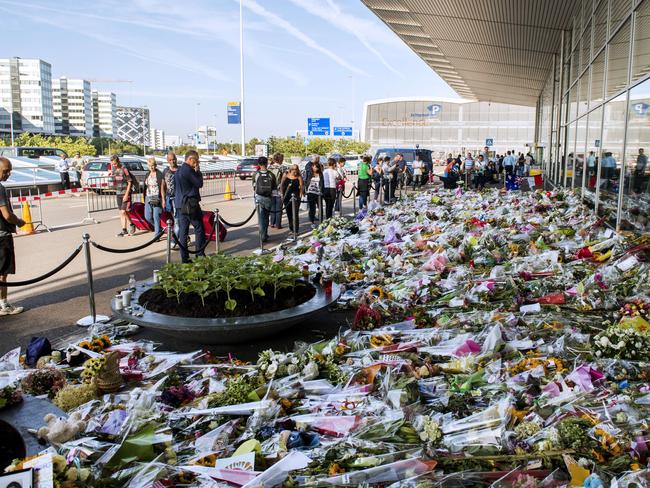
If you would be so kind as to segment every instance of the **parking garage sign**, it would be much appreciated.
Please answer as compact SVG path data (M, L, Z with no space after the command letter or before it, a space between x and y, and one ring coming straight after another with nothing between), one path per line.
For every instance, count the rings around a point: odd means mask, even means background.
M490 147L492 147L494 144L494 139L492 138L486 138L485 142L485 146Z

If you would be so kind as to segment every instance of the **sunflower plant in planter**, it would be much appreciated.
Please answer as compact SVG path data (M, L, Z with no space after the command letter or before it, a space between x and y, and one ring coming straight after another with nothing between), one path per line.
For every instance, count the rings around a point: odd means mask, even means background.
M213 317L246 316L275 311L295 306L310 299L315 293L313 286L301 279L301 271L295 266L274 262L271 256L254 257L217 254L206 257L200 257L189 263L173 263L165 265L159 272L159 282L151 289L143 293L140 298L140 303L151 311L178 316L209 318Z

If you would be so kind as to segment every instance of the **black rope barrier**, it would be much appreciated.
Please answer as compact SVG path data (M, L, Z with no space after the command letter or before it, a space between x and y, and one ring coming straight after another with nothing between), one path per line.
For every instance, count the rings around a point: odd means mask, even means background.
M82 243L67 259L58 266L52 270L38 277L23 281L17 282L6 282L1 284L1 286L12 287L27 286L44 280L52 276L60 271L68 265L81 251L83 247Z
M203 252L207 247L210 243L215 234L218 224L216 221L212 228L212 230L209 236L206 240L203 246L199 249L192 250L186 247L185 245L181 244L176 234L172 230L172 238L178 247L179 247L183 250L191 254L197 254ZM216 239L219 239L218 235Z
M154 243L158 241L165 231L163 229L157 234L149 241L139 246L131 248L123 249L110 248L97 243L93 241L90 242L94 247L102 251L113 253L126 253L135 252L145 248Z
M347 196L343 191L342 194L344 199L348 199L349 198L353 195L355 190L357 189L356 184L354 185L353 185L351 189L349 194Z
M242 226L247 224L252 218L257 210L257 207L255 207L249 217L245 220L241 222L236 223L232 223L228 222L219 215L219 220L225 225L229 227L242 227Z

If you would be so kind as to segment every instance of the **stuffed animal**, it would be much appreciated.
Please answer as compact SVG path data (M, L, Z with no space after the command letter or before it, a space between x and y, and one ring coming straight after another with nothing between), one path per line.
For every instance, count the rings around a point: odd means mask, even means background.
M86 430L86 422L82 420L82 415L78 412L73 412L68 418L58 417L53 414L47 414L44 418L46 425L39 428L36 434L38 438L48 441L52 444L57 445L64 443L72 439L78 434Z

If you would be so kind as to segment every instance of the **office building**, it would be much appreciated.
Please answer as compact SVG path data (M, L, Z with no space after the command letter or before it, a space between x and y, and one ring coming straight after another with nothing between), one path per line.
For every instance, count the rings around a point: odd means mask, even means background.
M525 153L534 141L535 117L535 107L499 103L481 102L459 99L414 98L395 98L369 101L364 104L362 138L366 142L370 143L372 149L392 147L419 147L433 150L433 158L443 158L451 151L454 155L468 151L476 152L487 144L497 153L503 153L511 148Z
M150 146L150 126L149 109L145 107L132 107L118 106L116 109L116 134L117 138L140 146L144 144L146 146Z
M69 79L65 77L52 80L52 92L53 108L55 127L55 133L59 135L65 135L87 137L93 137L93 106L92 102L90 82L79 79Z
M52 96L51 64L39 59L25 59L14 57L12 58L0 58L0 134L5 136L11 132L13 126L14 135L23 132L50 134L55 133Z
M117 110L116 97L115 93L92 90L93 117L93 137L104 137L113 138L116 134L116 116Z
M615 228L650 231L650 178L646 155L650 150L650 37L646 28L650 21L650 0L560 0L526 1L492 0L488 9L483 0L440 0L434 3L411 0L361 0L366 5L463 98L483 102L523 105L535 108L535 154L542 167L547 185L572 187ZM468 30L468 22L477 28Z
M151 128L150 131L150 145L153 150L165 150L167 147L166 143L166 139L164 130L157 129Z
M171 135L165 134L165 143L167 147L177 147L183 144L182 139L180 136L176 135Z

